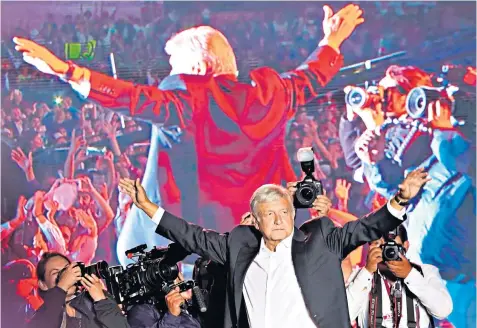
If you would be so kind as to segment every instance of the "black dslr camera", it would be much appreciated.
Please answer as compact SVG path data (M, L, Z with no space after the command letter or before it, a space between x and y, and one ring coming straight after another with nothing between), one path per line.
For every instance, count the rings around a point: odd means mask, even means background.
M382 250L382 257L384 262L389 261L400 261L401 259L399 255L400 254L405 254L405 250L403 246L398 244L393 240L396 236L397 235L396 231L391 231L388 235L386 241L383 245L380 246Z
M318 196L323 194L323 189L322 182L318 180L313 176L314 168L314 157L313 148L309 147L307 148L300 148L297 153L297 157L302 169L306 176L302 181L297 183L296 187L297 189L294 195L294 208L311 208L313 205L313 203Z
M82 262L76 262L77 266L80 267L81 271L81 276L83 277L87 274L91 275L94 274L99 278L106 279L109 275L108 267L109 269L109 267L107 262L103 261L99 261L99 262L89 265L91 266L87 266ZM62 276L66 269L67 268L63 268L63 269L59 271L55 282L56 282L57 285ZM81 286L81 282L77 282L75 286Z

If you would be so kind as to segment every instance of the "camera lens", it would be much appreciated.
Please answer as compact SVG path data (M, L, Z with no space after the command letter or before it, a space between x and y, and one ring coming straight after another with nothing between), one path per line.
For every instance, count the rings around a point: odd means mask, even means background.
M423 116L424 114L427 101L426 96L424 89L418 87L411 90L408 95L406 101L406 107L408 114L411 118L417 119Z
M384 259L389 259L393 260L398 258L397 249L394 247L389 247L385 249Z
M100 261L98 262L93 264L89 266L84 268L84 274L88 274L90 275L94 274L99 278L106 279L109 275L109 270L108 272L109 267L108 263L105 261Z
M302 189L300 193L301 196L304 200L309 201L313 200L314 196L314 193L312 189L308 187L306 187Z
M155 289L155 288L160 286L164 281L171 282L175 280L178 276L179 271L177 264L170 265L161 260L160 259L146 268L144 279L145 284L151 289Z

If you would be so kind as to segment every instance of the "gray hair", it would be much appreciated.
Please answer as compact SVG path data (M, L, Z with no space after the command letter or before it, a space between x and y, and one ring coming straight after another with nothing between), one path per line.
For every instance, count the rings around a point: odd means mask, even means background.
M290 194L287 189L279 185L273 184L265 184L258 188L254 193L251 198L250 203L251 212L254 217L258 219L258 206L261 204L282 199L286 199L290 205L293 217L295 214L295 210L293 204L293 200Z

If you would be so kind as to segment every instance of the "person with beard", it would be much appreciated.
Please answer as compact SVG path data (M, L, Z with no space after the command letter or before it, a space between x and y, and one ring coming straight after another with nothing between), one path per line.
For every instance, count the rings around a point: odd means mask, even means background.
M433 318L444 319L452 312L453 303L444 282L439 274L439 270L434 266L426 264L417 265L406 258L405 252L409 247L406 229L402 225L397 228L397 233L389 239L404 248L399 255L400 259L395 261L383 261L383 252L381 246L386 242L383 238L371 242L365 267L356 269L351 275L349 284L346 289L348 301L348 306L351 320L357 319L358 327L381 327L392 328L397 327L401 328L414 327L434 327ZM397 289L402 291L401 302L397 301ZM400 311L401 315L396 315L396 311ZM373 313L373 319L369 320Z

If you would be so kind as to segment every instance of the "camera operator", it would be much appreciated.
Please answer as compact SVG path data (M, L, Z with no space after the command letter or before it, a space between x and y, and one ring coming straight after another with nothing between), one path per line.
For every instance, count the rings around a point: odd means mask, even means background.
M133 306L128 313L128 322L131 328L172 328L176 327L187 328L200 328L201 326L199 321L195 318L195 314L189 306L192 296L192 290L190 290L180 293L178 287L170 292L165 296L165 306L158 306L150 304L141 304ZM176 284L185 281L181 272L178 277L174 282Z
M371 242L365 267L353 271L347 290L348 304L351 320L356 319L359 327L385 327L389 328L420 327L434 327L433 318L444 319L452 312L453 303L448 291L436 267L426 264L418 265L411 262L404 255L409 246L406 229L402 225L397 228L396 235L390 234L387 244L382 238Z
M116 302L108 297L99 278L94 275L82 275L81 269L77 263L73 263L65 256L59 253L47 252L41 257L36 269L39 282L40 294L44 301L43 305L35 313L32 319L28 322L27 327L42 328L84 327L91 328L113 328L130 327ZM78 282L84 287L84 291L78 294Z

